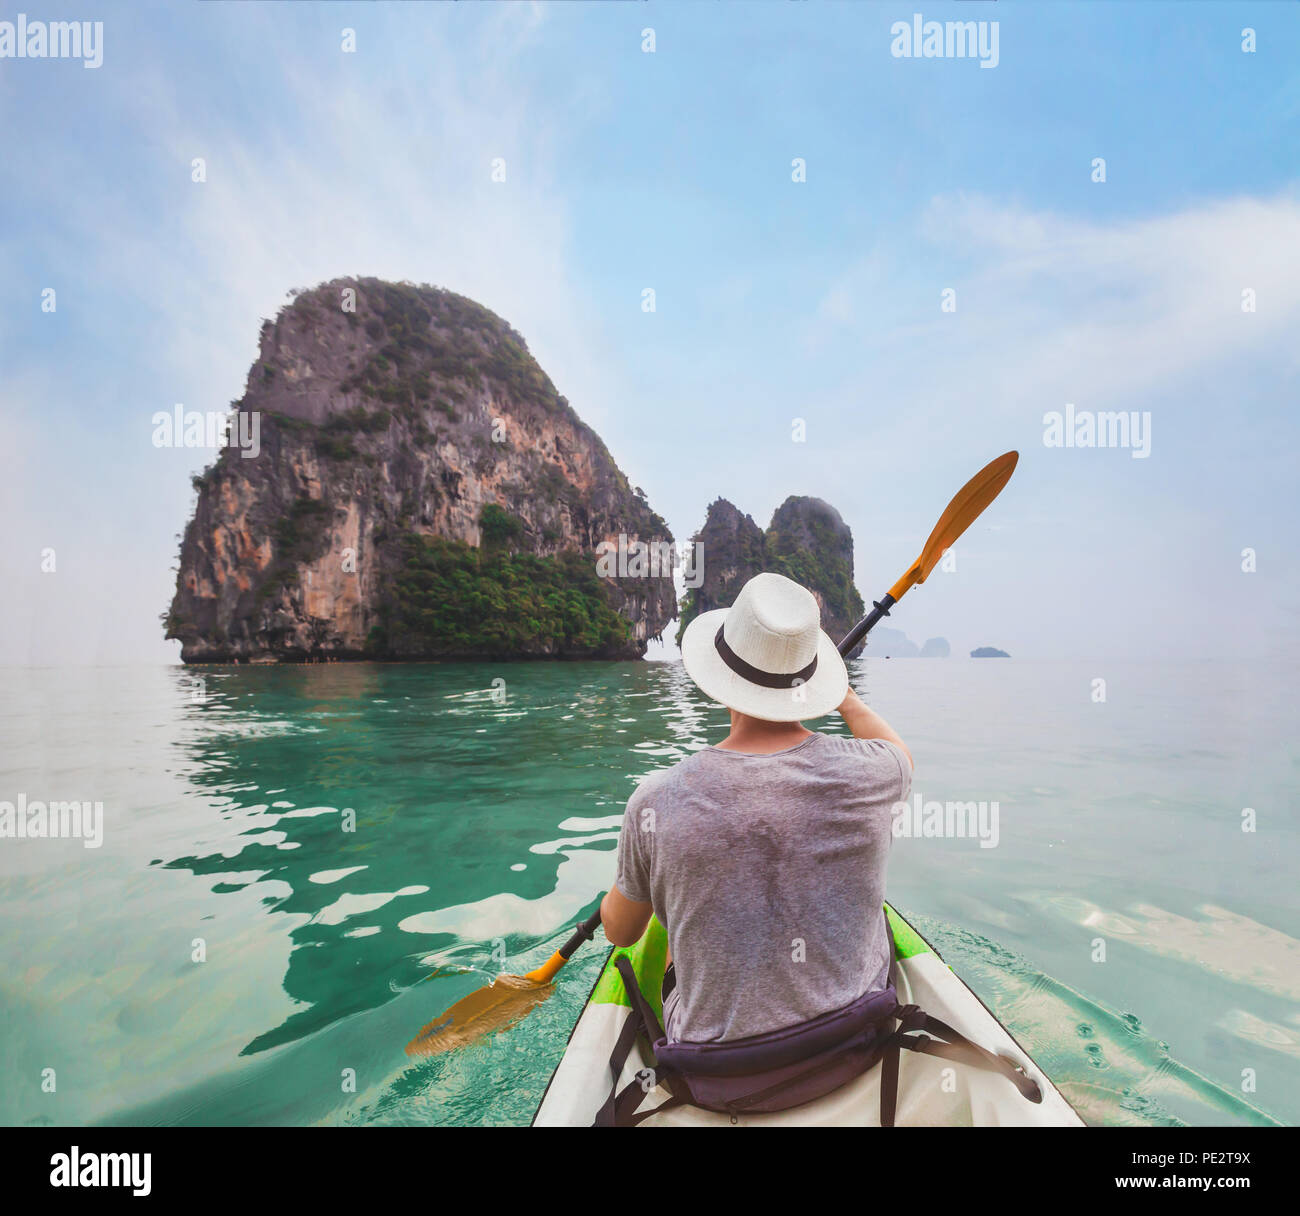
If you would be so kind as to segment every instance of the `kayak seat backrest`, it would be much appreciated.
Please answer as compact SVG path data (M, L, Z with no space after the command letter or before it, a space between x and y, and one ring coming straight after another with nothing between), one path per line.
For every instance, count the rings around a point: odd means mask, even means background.
M871 1067L879 1056L882 1045L892 1031L898 1003L893 987L866 994L851 1004L810 1021L744 1039L714 1043L656 1041L652 1047L658 1065L688 1090L695 1105L719 1111L763 1113L788 1109L810 1102L844 1085Z
M747 1074L706 1072L685 1070L659 1063L672 1086L684 1086L692 1103L703 1108L732 1114L777 1112L803 1105L832 1092L866 1072L879 1060L889 1033L884 1027L873 1027L818 1053L776 1067L753 1071Z

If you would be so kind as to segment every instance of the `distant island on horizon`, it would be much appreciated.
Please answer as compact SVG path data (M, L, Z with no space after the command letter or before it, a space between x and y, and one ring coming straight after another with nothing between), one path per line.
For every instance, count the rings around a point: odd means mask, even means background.
M1008 657L1012 657L1006 652L997 648L985 646L975 649L970 652L970 657L975 658Z

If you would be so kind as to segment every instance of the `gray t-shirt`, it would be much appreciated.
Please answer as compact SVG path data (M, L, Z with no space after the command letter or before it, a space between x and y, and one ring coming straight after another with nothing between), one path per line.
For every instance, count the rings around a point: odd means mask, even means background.
M643 781L627 803L619 845L617 887L628 899L651 903L667 931L676 968L679 997L674 1015L673 1038L698 1042L740 1038L795 1024L848 1004L887 981L888 949L882 910L894 805L909 796L912 765L896 744L815 733L794 748L757 756L710 747Z

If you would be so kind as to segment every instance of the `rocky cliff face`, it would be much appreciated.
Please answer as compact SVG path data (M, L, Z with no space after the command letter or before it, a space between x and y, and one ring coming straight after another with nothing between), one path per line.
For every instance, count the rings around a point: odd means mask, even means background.
M823 629L837 641L864 615L863 602L853 583L853 547L851 531L834 507L818 498L791 496L778 508L765 532L727 500L719 499L710 505L704 525L694 538L702 547L702 585L689 591L683 602L679 632L699 613L730 605L743 584L759 572L772 571L786 575L812 590L821 610Z
M252 459L229 447L196 483L199 498L182 542L177 588L167 621L167 636L181 640L183 661L296 661L321 658L556 657L639 657L676 611L671 572L660 567L651 577L595 578L595 550L604 541L671 543L671 534L530 355L523 339L500 318L466 298L435 288L363 279L335 281L301 294L261 331L260 353L236 408L244 435L255 415L260 423L260 451Z
M749 514L743 514L728 500L720 498L709 505L705 523L692 539L698 545L700 585L689 590L683 602L678 637L696 615L731 605L740 589L749 579L766 568L765 535Z

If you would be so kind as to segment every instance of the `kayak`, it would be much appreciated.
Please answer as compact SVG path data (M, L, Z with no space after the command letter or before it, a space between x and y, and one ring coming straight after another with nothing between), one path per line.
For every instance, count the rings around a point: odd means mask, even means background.
M914 1004L988 1050L1011 1058L1040 1086L1042 1102L1032 1103L1002 1076L910 1050L901 1054L895 1124L901 1126L1083 1126L1083 1120L993 1014L940 958L938 952L893 908L885 906L895 940L898 1002ZM633 966L641 993L661 1016L661 989L667 957L666 932L654 918L641 940L630 948L612 949L579 1017L533 1119L533 1126L591 1126L609 1094L612 1081L609 1060L633 1010L615 961L625 954ZM880 1069L878 1065L834 1091L799 1107L774 1113L720 1113L684 1104L648 1116L639 1126L880 1126ZM618 1089L655 1064L640 1036L627 1058ZM641 1109L651 1111L669 1101L669 1092L659 1085L646 1096Z

